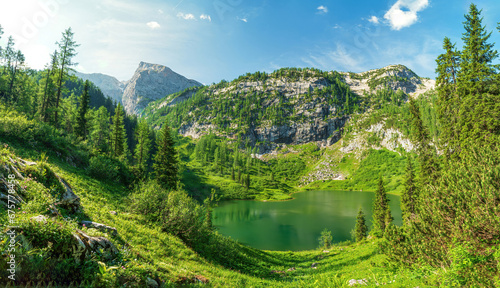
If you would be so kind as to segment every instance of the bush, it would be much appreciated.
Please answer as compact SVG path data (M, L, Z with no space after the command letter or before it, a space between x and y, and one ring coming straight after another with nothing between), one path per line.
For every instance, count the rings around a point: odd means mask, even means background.
M90 158L89 171L90 176L102 180L106 180L120 182L126 185L130 184L132 181L132 175L129 169L123 163L116 159L103 155L98 155Z
M168 191L161 187L156 181L151 180L147 182L142 182L136 186L134 193L130 196L133 211L141 214L145 216L148 222L158 225L164 231L178 237L188 245L191 246L204 239L209 235L212 229L208 223L209 207L206 205L200 205L195 201L184 191Z
M321 235L318 239L320 248L327 248L332 245L333 236L331 235L331 231L330 231L325 228L321 233Z

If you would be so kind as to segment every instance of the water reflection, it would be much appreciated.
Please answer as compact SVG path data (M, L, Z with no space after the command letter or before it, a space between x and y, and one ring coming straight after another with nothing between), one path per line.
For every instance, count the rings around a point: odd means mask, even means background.
M372 204L374 193L366 192L326 191L310 191L302 193L294 194L295 200L282 202L230 201L222 203L214 210L214 223L219 229L222 234L229 236L255 248L270 250L303 250L316 248L318 244L317 239L324 228L331 229L335 242L345 241L351 238L350 232L354 227L359 207L362 207L367 217L368 226L371 226ZM399 196L389 195L391 210L395 219L395 224L401 225L401 212L399 206Z

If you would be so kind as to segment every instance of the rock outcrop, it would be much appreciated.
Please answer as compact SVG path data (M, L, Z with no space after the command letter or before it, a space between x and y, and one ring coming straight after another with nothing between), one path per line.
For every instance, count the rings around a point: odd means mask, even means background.
M99 73L88 74L77 72L75 72L74 75L84 80L88 80L95 84L103 93L105 96L109 97L118 102L121 103L125 86L125 84L114 77L107 75Z
M123 95L122 100L126 112L130 114L138 114L151 102L165 97L171 94L182 91L193 86L202 86L202 84L194 80L188 79L165 66L141 62L131 80L129 80L126 84Z

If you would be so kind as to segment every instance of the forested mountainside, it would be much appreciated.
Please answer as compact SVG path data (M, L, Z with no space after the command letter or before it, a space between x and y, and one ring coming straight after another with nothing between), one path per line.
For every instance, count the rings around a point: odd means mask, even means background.
M372 107L376 96L370 96L379 91L395 92L392 100L400 105L406 101L408 94L416 96L432 88L432 82L421 78L404 66L395 65L359 74L349 73L328 72L312 69L283 68L272 73L259 72L242 76L230 82L225 82L201 88L194 88L169 96L165 99L153 102L144 111L142 115L153 125L158 125L166 120L183 135L197 138L211 131L219 135L235 139L240 138L259 148L260 153L274 149L277 144L305 144L311 142L319 142L324 146L329 146L340 139L341 131L351 115L364 113Z
M496 51L477 7L472 3L464 21L463 46L460 50L445 37L442 52L437 59L437 82L421 78L404 66L397 65L358 74L286 67L269 74L259 72L209 86L189 88L149 105L141 114L144 119L128 115L121 104L116 104L91 82L70 77L77 46L71 29L65 30L49 63L43 71L34 71L24 66L24 57L10 38L1 50L0 89L0 222L0 284L8 286L73 287L344 287L356 285L399 287L496 287L500 285L500 77ZM220 234L213 225L212 212L218 200L243 199L271 201L292 199L294 192L329 189L374 191L371 220L359 209L350 242L332 243L331 233L325 229L320 235L318 248L310 251L263 251L249 247ZM400 194L403 225L395 226L386 193Z

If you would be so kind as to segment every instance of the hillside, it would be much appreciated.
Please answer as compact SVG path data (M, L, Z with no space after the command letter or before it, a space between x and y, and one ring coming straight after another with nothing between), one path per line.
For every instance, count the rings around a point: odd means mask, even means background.
M389 193L399 194L402 188L402 178L407 154L413 150L413 145L409 139L409 113L407 101L410 97L416 98L425 115L426 122L435 119L433 80L422 79L403 65L394 65L358 74L348 73L326 72L314 69L285 68L269 74L259 72L242 76L230 82L223 82L205 87L188 89L152 103L143 111L142 116L153 126L161 126L166 121L182 135L196 141L210 134L216 135L221 143L226 141L234 154L233 144L255 157L255 170L242 168L243 172L252 175L255 190L245 196L233 194L232 198L282 199L279 193L288 194L295 189L331 188L361 190L374 190L378 173L382 173L388 180ZM223 191L225 186L235 188L231 181L223 185L220 177L229 178L232 170L238 168L230 161L226 161L221 170L215 174L217 180L207 177L206 186L214 185ZM269 174L288 187L271 185ZM218 170L205 168L197 172L211 175ZM438 128L435 121L428 126L433 127L433 136L437 136ZM188 165L194 169L203 167L197 160ZM208 163L214 163L214 147L209 153ZM294 177L289 176L291 172L285 163L299 168L293 170Z
M434 278L423 279L426 274L385 268L384 256L377 253L377 244L381 240L372 240L360 245L347 243L335 245L326 250L322 249L299 252L275 252L258 250L242 245L215 232L201 242L188 242L181 240L182 234L165 233L158 227L152 226L146 215L131 211L131 205L138 192L125 186L122 181L103 178L105 171L97 175L84 168L88 153L84 146L76 146L71 138L63 138L43 133L45 124L35 123L16 113L8 113L0 106L2 112L0 136L1 148L1 182L6 183L10 178L6 175L14 173L19 185L14 186L16 200L15 205L16 241L20 243L15 273L17 283L47 286L52 284L88 287L187 287L195 286L220 287L347 287L349 282L360 281L373 285L393 283L394 288L400 285L422 285ZM7 221L7 186L1 186L0 215L3 222ZM6 283L8 274L6 261L1 261L0 283ZM9 242L3 233L1 244L2 257L6 257ZM29 139L31 146L22 145ZM156 201L148 196L147 201Z

